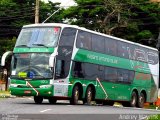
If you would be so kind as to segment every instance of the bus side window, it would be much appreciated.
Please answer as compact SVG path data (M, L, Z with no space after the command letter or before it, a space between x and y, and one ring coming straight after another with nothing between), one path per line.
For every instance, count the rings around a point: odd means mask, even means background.
M118 52L117 53L119 57L126 58L128 59L129 58L128 49L127 51L128 45L129 44L119 41L117 42L118 46L117 45Z
M83 71L83 67L81 62L73 62L73 64L72 73L73 77L82 78L84 78Z
M115 40L108 38L106 38L105 41L105 53L110 55L117 56L117 42Z
M129 71L124 69L118 69L118 82L127 83L129 82Z
M76 29L70 28L64 28L62 32L62 34L60 40L59 46L69 46L73 47L73 45L75 38L76 33Z
M105 67L105 79L106 81L115 82L117 81L117 69L115 68L109 67Z
M69 62L71 61L60 60L57 60L56 64L55 77L56 78L63 78L67 77L67 76L69 72L69 66L70 68L69 64L70 66Z
M88 49L86 50L91 50L91 34L88 32L83 31L79 31L77 39L77 47L79 48Z
M85 79L96 80L97 77L99 77L98 65L94 64L85 63L84 66L85 76L84 77Z
M156 52L152 50L148 50L147 56L148 58L148 62L149 64L153 64L153 65L157 64L159 59L158 52Z
M92 34L92 50L98 52L104 53L105 49L104 51L104 37L98 35Z
M129 83L132 83L134 79L135 75L135 72L133 71L129 71Z

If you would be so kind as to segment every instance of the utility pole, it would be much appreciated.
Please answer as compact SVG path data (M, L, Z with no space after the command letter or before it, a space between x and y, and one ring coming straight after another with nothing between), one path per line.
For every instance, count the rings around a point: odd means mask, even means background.
M36 0L35 13L35 23L39 23L39 0Z

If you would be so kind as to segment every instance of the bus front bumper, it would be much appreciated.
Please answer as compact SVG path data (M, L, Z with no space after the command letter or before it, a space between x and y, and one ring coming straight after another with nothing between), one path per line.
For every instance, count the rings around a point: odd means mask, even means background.
M45 88L26 88L12 87L9 88L11 95L20 96L40 96L49 97L53 96L53 86L47 88L43 87Z

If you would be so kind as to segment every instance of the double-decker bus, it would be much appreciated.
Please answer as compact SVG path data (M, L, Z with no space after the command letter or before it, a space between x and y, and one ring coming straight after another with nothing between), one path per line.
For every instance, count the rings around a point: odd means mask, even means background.
M39 104L43 102L43 99L48 99L50 104L56 103L57 100L66 99L70 100L70 104L78 104L79 99L90 105L92 101L100 102L102 101L109 104L115 101L121 101L129 106L136 107L143 107L144 103L147 102L152 103L156 101L158 96L159 80L159 65L158 50L154 48L148 47L143 45L100 33L83 28L73 25L54 23L44 23L42 24L37 24L27 25L23 27L20 33L13 51L4 54L2 58L1 64L5 65L5 60L8 55L12 54L10 84L10 90L12 95L23 96L34 96L34 101Z

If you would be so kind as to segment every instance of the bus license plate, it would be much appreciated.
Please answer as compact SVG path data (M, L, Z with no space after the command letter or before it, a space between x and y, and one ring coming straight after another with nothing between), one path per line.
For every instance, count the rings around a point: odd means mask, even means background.
M30 94L32 92L30 91L24 91L25 94Z

